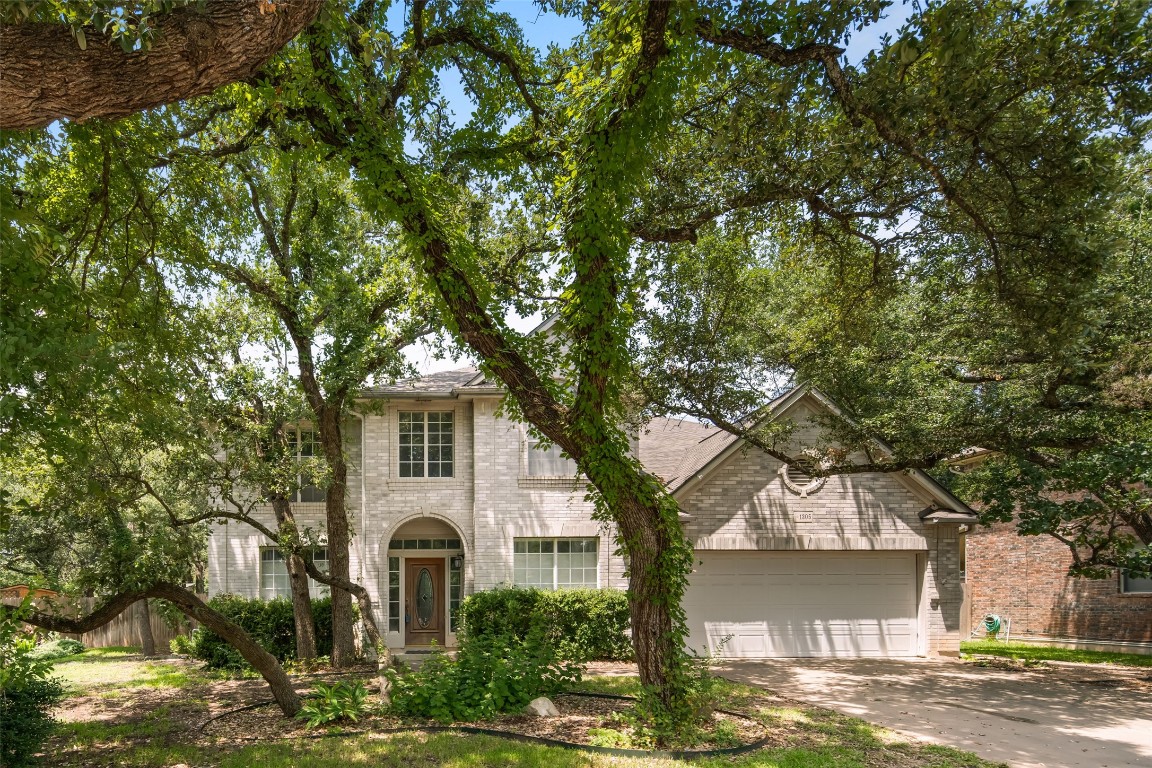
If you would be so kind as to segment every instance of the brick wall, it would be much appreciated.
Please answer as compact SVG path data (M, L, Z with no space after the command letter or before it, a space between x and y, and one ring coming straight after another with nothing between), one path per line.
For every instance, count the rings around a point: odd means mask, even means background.
M1067 577L1067 569L1071 563L1071 556L1065 545L1049 536L1018 536L1012 523L1001 523L989 527L979 526L967 535L967 575L973 628L990 612L1011 620L1011 635L1029 635L1137 642L1152 642L1152 595L1121 595L1117 576L1099 580Z
M959 533L956 525L927 525L917 516L933 499L901 473L829 476L823 488L805 498L787 489L780 475L782 463L761 451L737 450L699 484L678 495L683 510L692 517L685 524L685 533L699 550L897 550L917 552L917 571L921 587L919 613L925 653L957 655L963 591L959 573ZM809 420L821 406L807 397L784 415L800 425L793 433L787 451L794 454L823 442L819 428Z
M584 488L567 479L527 478L524 428L497 414L498 397L478 397L473 400L397 398L364 415L364 435L355 419L346 433L350 458L349 509L354 534L351 556L352 573L372 596L381 626L387 626L387 546L392 537L406 525L447 525L460 534L463 545L465 594L513 581L513 540L517 537L599 537L600 586L627 588L622 559L613 556L612 530L592 520ZM697 487L678 497L692 518L685 531L699 549L753 549L902 550L916 553L921 598L920 619L925 652L957 652L961 588L958 576L959 545L955 525L925 526L916 515L931 499L903 475L862 475L830 478L822 490L803 499L785 488L778 472L780 464L761 452L738 452ZM400 478L397 467L397 411L422 409L455 412L455 465L453 478ZM208 547L211 593L225 591L254 596L259 594L259 548L269 543L249 527L233 522L215 530ZM296 504L299 523L318 528L324 523L323 504ZM820 443L814 427L805 424L794 437L808 446ZM802 405L789 416L803 423L812 412ZM389 645L402 644L398 632L389 636ZM265 522L275 525L269 510Z
M527 478L527 446L523 427L502 416L496 416L497 399L475 400L475 474L480 480L475 487L475 525L477 540L484 543L475 556L474 589L480 590L513 582L513 540L518 537L597 537L599 541L599 586L623 589L627 587L622 559L613 556L612 530L591 519L593 507L585 498L587 487L571 478Z

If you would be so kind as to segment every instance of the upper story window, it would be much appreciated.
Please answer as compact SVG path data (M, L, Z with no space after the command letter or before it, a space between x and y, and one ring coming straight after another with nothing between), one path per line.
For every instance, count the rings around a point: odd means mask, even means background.
M289 449L295 457L297 464L302 466L321 454L318 436L314 430L302 429L290 429L288 433ZM316 486L313 480L307 473L302 471L297 478L297 488L289 496L290 500L300 502L323 502L326 498L326 490Z
M291 598L291 589L286 558L278 548L262 548L260 569L261 587L261 595L264 599ZM309 556L316 567L324 574L329 571L327 547L314 547ZM311 597L326 597L329 593L329 586L315 582L310 576L308 580Z
M577 475L577 468L574 460L562 456L560 447L553 443L546 449L539 448L541 441L530 435L526 437L527 449L527 477L563 477L572 478Z
M435 411L400 411L399 416L399 476L407 478L436 477L454 477L454 414L450 411L439 412Z

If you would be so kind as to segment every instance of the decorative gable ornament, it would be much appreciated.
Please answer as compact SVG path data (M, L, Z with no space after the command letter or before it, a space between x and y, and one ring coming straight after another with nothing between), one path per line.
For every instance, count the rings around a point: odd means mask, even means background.
M815 450L807 449L801 455L794 460L804 468L783 464L779 470L780 475L785 486L788 490L802 498L806 498L811 494L816 493L824 487L828 477L814 476L817 467L826 468L828 465Z

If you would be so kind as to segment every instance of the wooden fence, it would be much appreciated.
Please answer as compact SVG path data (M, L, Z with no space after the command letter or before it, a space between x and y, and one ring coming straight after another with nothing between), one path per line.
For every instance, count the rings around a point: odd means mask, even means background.
M82 635L68 635L81 641L86 647L93 648L120 646L142 646L140 630L141 608L139 603L131 606L110 622L102 627ZM170 641L178 635L188 635L194 627L194 623L182 616L179 625L174 630L154 607L150 612L150 624L157 652L163 654L169 652ZM77 602L80 615L85 615L93 610L97 602L96 598L80 598ZM208 595L198 595L201 599L206 600Z

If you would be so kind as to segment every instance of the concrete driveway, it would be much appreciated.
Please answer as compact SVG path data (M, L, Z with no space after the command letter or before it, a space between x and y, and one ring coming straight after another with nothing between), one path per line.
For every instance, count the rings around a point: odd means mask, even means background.
M734 680L767 688L785 697L823 706L929 741L968 750L990 760L1005 762L1014 768L1152 768L1152 669L1103 667L1098 665L1051 664L1050 668L1024 671L980 667L951 660L824 660L790 659L766 661L721 661L715 668L716 673Z

